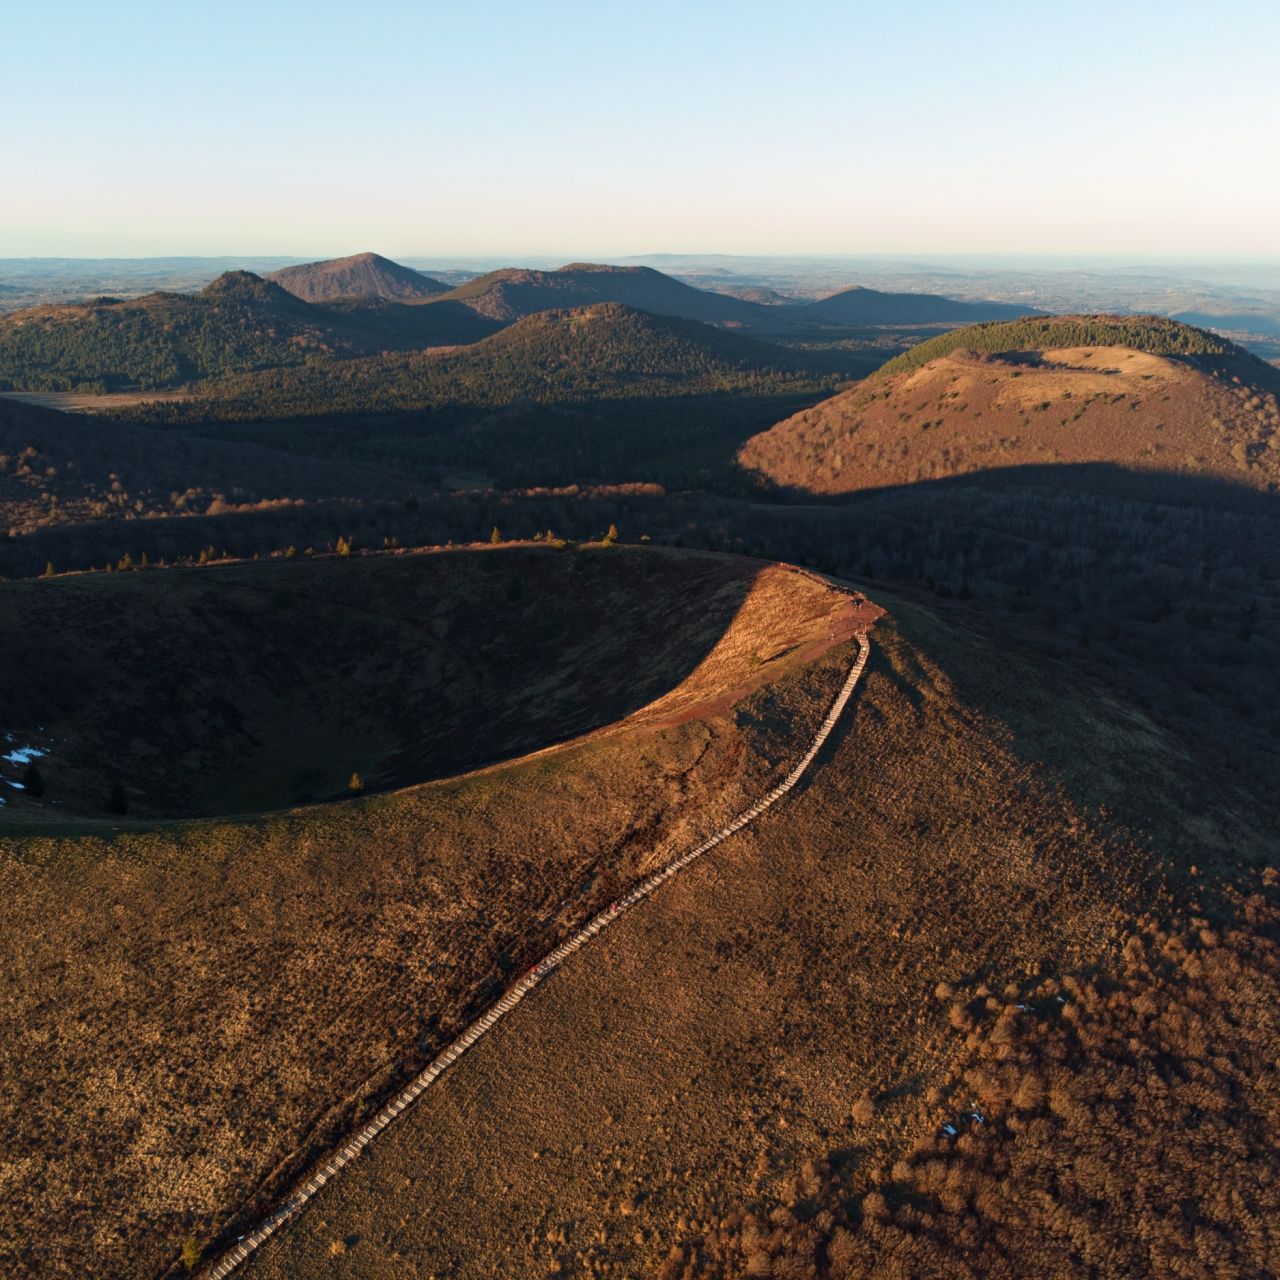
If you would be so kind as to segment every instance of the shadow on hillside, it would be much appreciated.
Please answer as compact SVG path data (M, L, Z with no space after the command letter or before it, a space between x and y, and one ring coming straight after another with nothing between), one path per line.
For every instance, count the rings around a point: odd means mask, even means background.
M1122 501L1277 514L1275 500L1280 493L1274 485L1264 490L1251 486L1245 479L1123 467L1115 463L1087 463L1033 464L984 469L949 477L860 489L845 493L823 493L802 486L762 485L753 473L738 469L756 481L759 500L790 504L840 506L910 494L914 499L946 494L954 490L977 487L998 492L1035 489Z
M685 681L733 626L760 570L746 561L620 548L566 550L514 547L420 556L309 560L80 576L5 586L0 667L28 675L0 689L0 726L41 750L46 799L62 813L108 816L104 801L118 785L131 818L180 817L256 812L349 795L354 774L365 791L389 790L525 755L623 719ZM4 810L7 818L33 817L35 812L19 793ZM21 767L0 766L16 782Z
M226 420L179 422L184 429L206 438L251 442L305 457L351 460L429 479L444 471L461 470L491 476L499 488L575 483L653 482L683 488L734 477L734 453L753 435L830 395L838 375L827 373L795 386L764 380L756 387L702 394L644 395L614 394L544 403L522 398L503 405L483 404L408 410L365 405L343 412L239 422Z

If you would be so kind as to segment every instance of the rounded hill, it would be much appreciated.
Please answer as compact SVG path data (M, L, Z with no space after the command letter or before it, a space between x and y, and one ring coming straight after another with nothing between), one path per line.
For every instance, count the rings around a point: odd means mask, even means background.
M1019 467L1106 464L1123 470L1205 477L1269 491L1280 481L1280 374L1225 339L1177 322L1153 317L1067 316L976 325L948 333L905 352L870 378L750 439L737 456L741 465L777 485L815 493L838 494Z
M401 301L425 299L448 292L448 286L419 272L372 252L365 252L347 257L287 267L273 273L268 278L293 295L310 302L320 302L338 298L376 298Z
M775 332L788 326L776 309L692 287L648 267L573 263L553 271L513 268L502 269L474 279L442 296L442 300L457 301L492 319L507 322L544 310L583 307L603 303L619 303L655 314L688 319L723 328Z

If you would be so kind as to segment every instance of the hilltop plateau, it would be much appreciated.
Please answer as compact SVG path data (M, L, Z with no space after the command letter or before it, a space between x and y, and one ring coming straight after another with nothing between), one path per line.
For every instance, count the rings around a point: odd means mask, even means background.
M832 495L1003 468L1104 462L1136 471L1222 478L1256 489L1273 489L1280 480L1280 377L1267 365L1226 340L1169 320L1093 316L1010 322L957 330L922 344L887 364L868 379L748 441L739 454L740 464L780 486Z
M266 278L304 301L322 302L337 298L376 298L399 301L428 298L448 292L450 286L375 253L365 252L342 258L292 266L271 273Z

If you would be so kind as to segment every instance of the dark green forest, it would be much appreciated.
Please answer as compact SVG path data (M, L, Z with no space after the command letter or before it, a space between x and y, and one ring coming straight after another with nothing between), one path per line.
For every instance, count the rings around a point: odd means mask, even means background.
M0 390L73 391L98 394L125 389L163 390L218 376L282 367L302 367L315 360L369 355L386 350L416 349L433 343L473 342L494 331L497 325L461 306L417 306L375 301L344 301L325 308L305 302L248 272L233 272L219 278L197 295L159 293L128 302L104 297L86 304L42 307L0 318Z
M1244 357L1265 370L1266 366L1226 339L1179 322L1153 316L1069 316L986 323L956 329L923 342L885 364L879 372L885 377L910 371L960 349L990 353L1040 350L1057 347L1124 346L1157 355L1176 357Z

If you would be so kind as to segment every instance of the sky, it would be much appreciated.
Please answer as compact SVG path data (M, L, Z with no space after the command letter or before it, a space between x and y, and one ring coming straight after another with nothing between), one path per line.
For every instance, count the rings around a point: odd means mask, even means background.
M0 257L273 254L324 257L372 249L390 255L604 258L655 252L786 254L1011 253L1275 256L1280 253L1280 2L1270 0L951 3L649 0L638 5L531 0L473 3L385 0L182 4L167 0L1 0Z

